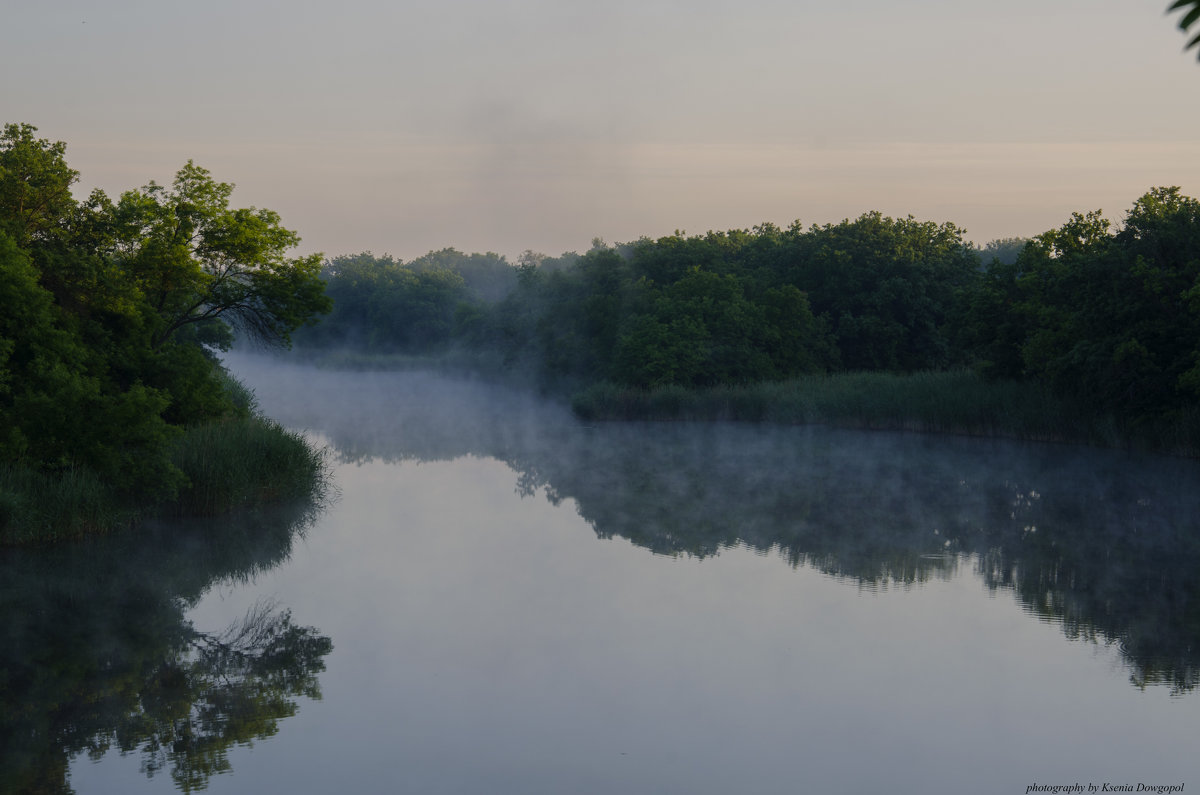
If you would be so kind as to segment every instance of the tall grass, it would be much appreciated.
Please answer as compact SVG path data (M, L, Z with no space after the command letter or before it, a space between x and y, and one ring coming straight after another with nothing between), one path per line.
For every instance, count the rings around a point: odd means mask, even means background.
M970 370L906 374L858 373L808 376L784 381L695 389L672 386L643 390L601 382L573 396L572 409L585 420L725 420L921 431L1052 441L1077 442L1106 446L1133 446L1186 455L1200 454L1200 411L1151 423L1130 423L1060 398L1039 385L1016 382L987 382Z
M258 414L190 427L177 439L171 462L185 474L188 482L174 498L157 505L135 505L121 499L107 483L86 469L74 468L58 473L44 473L12 464L0 466L0 546L53 542L107 533L141 519L157 516L209 516L276 503L305 502L320 504L328 495L331 487L326 452L312 447L303 437Z
M266 418L253 415L200 425L187 429L177 443L171 462L187 475L189 483L174 501L163 507L162 512L178 515L205 516L268 503L298 500L320 501L329 491L329 476L325 453L309 445L303 437Z
M0 465L0 546L66 540L109 531L132 522L137 516L137 511L117 500L112 490L97 476L85 469L73 468L54 474L40 472L15 464Z
M243 415L187 428L175 441L170 463L184 473L187 483L172 498L157 504L139 504L121 498L112 487L86 468L70 468L60 472L42 472L15 464L0 465L0 546L47 543L107 533L140 520L154 517L211 516L263 505L305 502L317 506L329 496L331 483L326 451L314 448L301 436L254 412L254 394L234 382L239 391L235 396Z

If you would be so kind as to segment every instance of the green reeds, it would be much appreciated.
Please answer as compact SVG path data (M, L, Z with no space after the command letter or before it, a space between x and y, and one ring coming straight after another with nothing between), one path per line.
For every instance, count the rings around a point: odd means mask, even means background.
M175 497L157 505L134 505L122 500L108 484L86 469L74 468L57 473L44 473L14 465L0 466L0 546L45 543L107 533L140 519L155 516L211 516L262 505L306 502L316 505L325 499L331 486L325 451L313 448L303 437L262 416L252 415L193 426L176 440L171 463L183 472L188 482Z
M1200 410L1150 423L1125 422L1058 397L1040 385L1017 382L988 382L970 370L900 374L866 372L807 376L785 381L691 389L672 385L644 390L602 382L574 395L571 408L584 420L727 420L934 432L1142 448L1183 455L1200 454Z
M255 415L196 426L187 429L177 443L171 462L187 475L189 483L162 512L178 515L207 516L256 505L297 500L320 501L329 489L328 468L324 452L310 446L301 435L287 430L274 421Z
M40 472L14 464L0 465L0 546L59 541L105 532L133 521L136 516L135 511L119 503L111 489L94 474L84 469L72 468L53 474Z

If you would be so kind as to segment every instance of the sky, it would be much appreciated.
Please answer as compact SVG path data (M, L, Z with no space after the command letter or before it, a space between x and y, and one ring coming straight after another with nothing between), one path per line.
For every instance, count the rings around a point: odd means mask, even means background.
M111 195L155 181L166 184L189 158L235 186L233 205L271 208L303 239L297 253L388 253L407 260L446 247L516 256L527 249L551 255L588 249L596 237L613 244L675 233L836 222L872 211L958 225L973 242L1037 234L1065 223L1072 212L1101 209L1115 221L1151 186L1179 185L1187 195L1200 196L1200 70L1164 0L866 0L814 3L807 0L361 0L55 1L0 0L0 122L30 122L44 138L66 141L68 162L81 173L78 194L99 186Z

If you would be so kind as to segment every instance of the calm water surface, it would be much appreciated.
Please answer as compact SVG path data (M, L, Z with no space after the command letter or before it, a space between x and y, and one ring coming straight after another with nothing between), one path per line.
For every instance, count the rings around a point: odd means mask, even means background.
M207 788L209 792L618 793L1025 793L1030 785L1125 783L1198 787L1200 612L1200 470L1191 462L1071 448L913 435L727 425L650 424L585 426L537 396L424 373L334 373L241 355L229 363L257 392L264 411L332 448L340 499L317 517L285 512L200 526L164 527L80 549L5 557L6 708L11 707L3 773L69 783L79 794Z

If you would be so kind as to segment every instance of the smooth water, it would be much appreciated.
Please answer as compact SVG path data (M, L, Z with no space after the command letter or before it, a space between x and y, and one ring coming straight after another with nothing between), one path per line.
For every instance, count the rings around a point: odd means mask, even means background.
M1195 751L1200 728L1200 469L1195 462L1075 448L932 436L719 424L585 424L531 394L428 373L341 373L238 355L229 363L255 389L265 412L331 446L340 498L317 517L297 510L148 530L60 551L8 553L0 560L5 720L0 779L69 784L80 794L207 789L212 792L615 793L1026 793L1031 785L1200 785Z

